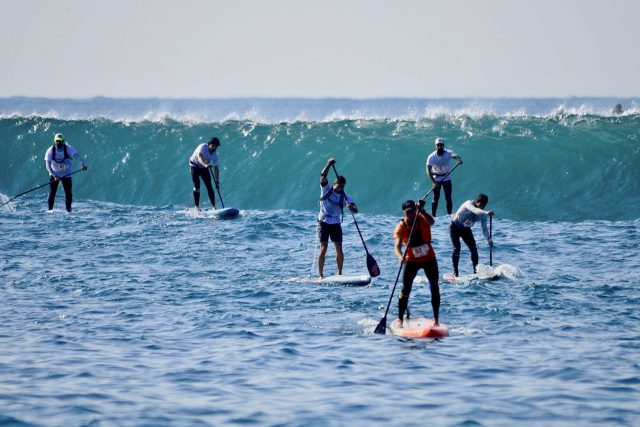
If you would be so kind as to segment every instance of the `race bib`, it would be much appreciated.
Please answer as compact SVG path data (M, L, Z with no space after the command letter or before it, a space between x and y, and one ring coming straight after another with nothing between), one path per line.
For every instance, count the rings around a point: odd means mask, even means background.
M423 257L427 255L429 251L429 247L428 243L417 247L411 248L413 254L415 258Z
M67 165L64 163L58 163L57 166L58 171L63 171L65 170Z

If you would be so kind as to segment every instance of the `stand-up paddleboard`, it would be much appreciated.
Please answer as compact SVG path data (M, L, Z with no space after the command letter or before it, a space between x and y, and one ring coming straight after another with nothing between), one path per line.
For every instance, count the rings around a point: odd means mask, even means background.
M228 208L218 209L209 211L209 215L213 218L228 219L233 219L238 217L239 215L239 210L235 208L229 207Z
M50 210L46 210L45 212L52 215L65 215L63 214L71 215L71 212L66 211L66 209L54 209Z
M399 324L399 319L396 319L387 327L391 334L404 337L413 338L432 338L445 337L449 336L449 331L447 327L442 324L435 326L433 320L422 317L404 319L402 327Z
M474 280L497 280L501 277L499 274L489 275L473 274L461 275L457 277L450 273L447 273L442 276L442 280L452 283L468 283Z
M193 217L198 218L227 219L233 219L239 217L239 210L235 208L229 207L230 208L216 209L205 209L197 210L194 208L190 208L184 211L179 211Z
M371 277L368 275L335 275L331 276L327 276L317 281L318 283L326 285L333 285L356 286L364 286L368 285L371 281Z

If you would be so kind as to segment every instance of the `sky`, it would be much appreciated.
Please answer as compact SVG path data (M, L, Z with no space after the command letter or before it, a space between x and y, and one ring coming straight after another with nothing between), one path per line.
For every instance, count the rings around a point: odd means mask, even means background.
M637 45L640 40L640 1L634 0L299 0L0 0L0 58L0 97L22 96L64 98L87 98L97 96L133 98L219 98L250 97L361 98L400 97L421 98L496 97L640 96L640 56Z

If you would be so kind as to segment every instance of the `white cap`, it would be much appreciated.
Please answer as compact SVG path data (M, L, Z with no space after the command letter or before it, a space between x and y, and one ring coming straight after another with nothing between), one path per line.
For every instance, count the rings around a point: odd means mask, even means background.
M436 146L440 144L442 144L444 147L445 142L443 138L436 138L435 140L435 144Z

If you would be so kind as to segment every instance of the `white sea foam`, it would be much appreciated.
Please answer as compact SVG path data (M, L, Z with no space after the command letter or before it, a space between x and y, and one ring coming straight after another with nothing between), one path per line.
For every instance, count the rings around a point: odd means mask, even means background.
M613 107L619 103L623 106L621 116L640 114L640 100L635 98L619 99L614 98L486 99L412 99L398 98L358 100L350 99L279 99L257 98L219 99L130 99L108 98L73 99L25 98L2 98L0 102L0 118L39 117L69 120L87 120L102 118L123 123L144 121L163 122L170 120L188 123L210 123L230 121L247 121L265 124L303 122L332 122L346 120L388 120L409 121L432 120L440 118L465 118L477 119L487 116L512 117L549 117L579 115L613 116Z

